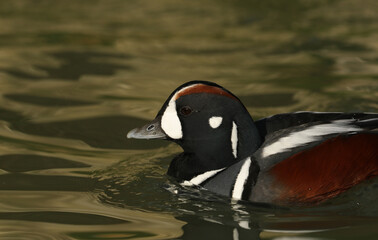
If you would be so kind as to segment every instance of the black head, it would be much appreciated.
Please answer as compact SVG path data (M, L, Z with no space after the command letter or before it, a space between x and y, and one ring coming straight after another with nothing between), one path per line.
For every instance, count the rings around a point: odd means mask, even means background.
M181 86L172 93L163 106L152 123L129 132L128 137L148 139L153 138L162 138L174 141L182 147L184 151L184 155L172 162L169 173L183 179L189 178L199 173L229 166L242 159L252 154L261 145L261 139L252 119L244 106L236 96L220 86L213 83L202 81L192 81Z

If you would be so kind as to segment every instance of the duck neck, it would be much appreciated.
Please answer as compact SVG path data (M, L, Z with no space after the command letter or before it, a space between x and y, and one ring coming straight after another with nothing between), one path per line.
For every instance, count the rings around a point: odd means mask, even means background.
M192 140L186 139L182 142L178 142L184 150L184 153L180 154L172 161L167 174L182 180L189 180L198 175L208 171L220 169L228 167L250 156L261 146L262 142L261 137L252 119L249 114L241 114L236 116L233 120L229 122L231 131L227 130L219 133L211 138L205 138Z
M237 158L240 160L244 159L250 156L259 149L262 144L262 138L252 118L246 110L245 111L246 113L236 115L233 122L236 126L237 146ZM235 127L232 128L235 129Z

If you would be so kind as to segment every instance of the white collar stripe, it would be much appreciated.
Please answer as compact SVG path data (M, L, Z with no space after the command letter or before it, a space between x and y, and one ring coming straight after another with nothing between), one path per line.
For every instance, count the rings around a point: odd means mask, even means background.
M226 168L222 168L220 169L208 171L197 176L192 178L192 179L188 181L184 181L182 184L186 186L197 185L199 185L219 172L225 169Z

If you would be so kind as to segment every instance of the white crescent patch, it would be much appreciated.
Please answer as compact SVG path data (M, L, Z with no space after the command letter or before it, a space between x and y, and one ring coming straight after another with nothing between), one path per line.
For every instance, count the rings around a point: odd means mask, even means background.
M168 105L162 116L161 125L162 128L165 133L170 137L174 139L181 139L183 135L181 123L177 114L175 100L171 100Z

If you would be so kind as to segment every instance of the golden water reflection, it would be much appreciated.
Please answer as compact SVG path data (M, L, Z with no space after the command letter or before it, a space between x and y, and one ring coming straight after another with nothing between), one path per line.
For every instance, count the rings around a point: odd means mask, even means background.
M33 239L208 239L230 239L234 238L277 239L281 237L294 237L327 239L366 238L377 235L376 221L377 211L374 187L364 186L328 205L313 209L290 211L291 217L282 209L253 206L232 207L228 202L200 192L192 195L174 185L165 174L169 161L181 149L165 142L139 141L125 139L127 131L153 118L171 91L181 84L190 80L201 79L217 82L239 96L255 119L278 113L296 111L378 111L378 18L376 1L338 0L253 1L247 0L162 1L132 0L61 1L1 0L0 8L0 238Z

